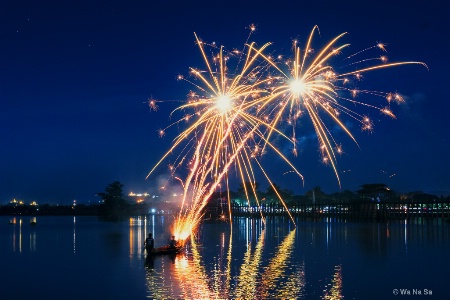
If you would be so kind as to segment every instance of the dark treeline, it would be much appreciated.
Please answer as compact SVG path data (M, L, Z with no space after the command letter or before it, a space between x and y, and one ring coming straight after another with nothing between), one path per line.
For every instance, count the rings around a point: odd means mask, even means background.
M123 194L123 184L117 181L115 181L107 186L104 192L97 193L97 196L102 200L97 203L88 205L82 204L60 205L40 204L42 205L28 205L16 202L1 206L0 207L0 214L7 215L96 215L104 217L107 220L117 220L130 215L137 214L144 214L148 212L148 208L141 205L136 205L127 201Z
M303 195L295 195L292 191L282 188L275 184L269 187L264 191L260 191L258 183L247 182L240 185L236 192L225 193L221 192L214 193L208 203L205 213L211 220L225 218L229 213L230 207L233 215L239 215L256 216L261 214L268 215L274 215L285 214L287 209L293 215L309 218L336 217L351 219L382 219L424 217L436 217L450 219L450 197L438 196L419 191L402 194L394 192L386 184L363 184L357 192L346 190L330 194L325 194L319 186L308 191Z
M250 200L250 205L264 204L268 205L280 203L280 199L283 199L287 206L302 204L329 204L362 202L400 202L405 203L414 202L432 202L441 199L449 199L449 197L439 196L425 193L420 191L416 191L407 193L397 193L393 191L385 184L380 183L372 184L365 184L361 186L359 190L355 191L345 190L329 194L324 193L320 186L314 188L308 191L303 195L295 195L290 189L284 189L276 184L268 187L265 191L260 191L258 183L253 183L247 182L240 185L236 192L230 192L230 198L232 202L239 205L244 204L248 204L247 199ZM214 194L212 198L218 199L226 197L226 193L219 192Z
M324 193L320 187L316 187L308 191L303 195L295 195L291 190L283 188L276 184L264 190L260 190L260 186L257 182L253 183L247 182L238 187L236 191L214 193L209 200L207 210L216 207L228 207L228 198L232 207L273 207L282 205L280 200L282 198L287 208L309 205L330 205L364 203L403 203L407 204L422 203L450 202L450 197L438 196L417 191L404 194L397 193L391 190L384 184L363 184L358 191L345 190L329 194ZM51 204L31 205L12 203L0 206L0 214L7 215L100 215L107 220L116 220L126 216L146 214L154 207L164 207L165 212L170 211L176 211L177 203L164 201L164 194L155 199L150 199L138 203L123 195L123 184L116 181L107 186L104 191L97 194L101 201L95 204L49 205Z

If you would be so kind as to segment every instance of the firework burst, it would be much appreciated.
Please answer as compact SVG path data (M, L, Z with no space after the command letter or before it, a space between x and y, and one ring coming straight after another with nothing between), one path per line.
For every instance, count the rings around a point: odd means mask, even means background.
M314 51L312 44L314 33L319 30L317 26L312 29L303 51L295 40L293 44L294 57L282 63L273 61L269 56L262 55L271 65L279 75L273 76L274 82L271 88L271 96L260 99L260 107L273 107L273 118L269 127L278 129L283 118L290 124L292 129L293 153L297 155L297 149L296 124L303 115L308 115L314 127L318 140L323 162L331 165L340 186L340 181L336 163L336 155L342 153L342 147L334 139L322 116L326 116L336 124L357 144L356 140L341 118L342 114L360 122L362 130L373 130L373 123L369 118L351 109L347 105L359 105L376 110L390 117L396 118L390 107L392 101L402 102L403 98L397 93L358 89L356 83L361 81L364 73L371 71L404 65L417 64L427 67L424 63L413 61L387 63L388 59L385 55L374 58L366 58L346 65L357 69L346 72L338 73L332 65L332 59L340 55L343 50L347 48L350 44L337 44L347 33L342 33L334 38L319 51ZM387 105L373 104L356 99L362 95L370 95L387 100ZM385 43L377 43L376 45L360 51L345 58L344 60L357 57L363 53L376 48L386 53ZM380 64L358 68L362 64L369 62L382 62ZM272 133L270 128L268 138Z
M293 45L293 57L285 62L283 54L275 58L264 53L270 42L258 48L254 43L247 43L243 51L234 50L228 51L222 46L218 47L215 43L207 44L195 35L196 41L206 66L205 70L191 68L189 77L179 75L178 79L190 83L196 90L188 92L188 100L171 113L183 112L183 117L166 128L158 130L161 137L169 127L185 122L191 124L175 138L172 146L149 173L147 177L176 149L182 148L180 153L170 168L172 176L184 166L189 172L184 181L176 177L181 182L184 191L179 213L176 219L173 231L179 240L185 240L202 220L205 206L216 189L223 186L229 191L228 176L232 170L243 184L249 205L252 196L259 207L254 166L259 169L272 187L289 214L287 207L262 165L260 157L269 148L285 161L294 173L303 178L286 156L270 142L272 135L280 136L293 145L293 154L298 155L296 125L304 115L309 116L317 136L323 162L332 166L340 186L336 156L342 152L342 146L336 142L323 117L338 125L356 144L356 140L342 120L343 115L359 121L363 130L373 130L373 124L369 117L348 108L348 104L374 109L390 117L395 117L390 107L391 103L404 101L399 93L387 93L356 88L357 82L361 81L365 72L411 64L427 66L423 63L414 61L388 63L385 55L349 62L364 53L376 49L386 52L385 44L379 43L342 59L351 70L338 73L332 65L332 60L340 55L350 44L338 44L347 33L339 34L317 52L312 48L313 36L318 29L315 25L302 51L296 40ZM384 98L385 104L364 102L358 99L363 95ZM284 121L292 127L292 135L288 137L282 130ZM238 59L234 73L230 71L230 59ZM150 109L157 110L156 100L149 99ZM252 24L248 40L257 27ZM374 62L379 63L369 66L365 64ZM250 182L249 188L244 182Z
M183 148L176 161L171 165L171 175L186 164L189 172L183 185L183 197L179 214L175 222L174 232L178 239L185 240L202 219L204 207L211 196L218 187L223 185L229 190L228 175L231 167L242 182L252 182L250 189L245 191L248 200L252 195L259 206L259 201L256 191L253 160L271 182L257 158L262 154L259 150L263 143L274 149L301 178L301 175L282 153L278 150L265 138L267 130L278 133L288 139L287 137L260 117L261 110L255 104L265 97L269 97L270 93L265 87L271 79L266 77L266 70L270 65L264 60L258 60L268 43L257 49L253 44L248 45L246 54L234 51L229 53L222 47L205 43L195 35L197 43L206 66L206 71L190 68L191 77L179 76L177 79L186 81L193 85L197 91L189 91L188 102L178 107L172 114L181 111L185 112L182 118L169 126L173 126L184 121L195 120L175 138L172 146L150 172L147 177L177 148ZM229 72L228 61L234 52L243 63L236 75ZM212 59L207 55L205 45L218 52L211 55ZM160 136L164 135L167 129L159 129ZM229 207L232 204L228 196Z

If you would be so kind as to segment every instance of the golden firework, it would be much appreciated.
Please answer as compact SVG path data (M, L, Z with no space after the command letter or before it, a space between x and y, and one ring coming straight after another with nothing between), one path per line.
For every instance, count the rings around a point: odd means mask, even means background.
M183 196L173 230L178 240L185 240L202 220L205 206L218 187L224 187L229 192L229 173L234 172L243 184L245 194L250 206L250 198L255 198L258 208L260 204L256 191L256 179L254 167L258 168L271 186L293 221L290 212L259 159L270 147L303 180L301 175L287 157L270 141L274 133L293 144L293 154L298 155L296 125L304 115L309 116L318 139L323 162L331 165L340 186L336 155L342 153L342 146L335 141L324 117L336 124L356 143L356 139L344 123L342 115L359 121L363 130L373 130L373 124L369 117L349 108L348 104L374 109L390 117L396 117L390 107L391 103L404 101L400 94L391 92L386 93L358 88L357 84L366 72L404 65L426 65L421 62L413 61L388 63L385 55L348 62L373 48L386 52L386 44L380 43L353 54L343 59L352 71L338 73L331 62L350 45L339 43L346 33L339 34L317 52L312 47L314 33L319 30L316 25L312 30L302 51L297 40L293 45L294 57L284 62L284 55L273 56L264 53L270 42L258 48L255 43L247 43L243 51L227 51L224 47L205 43L195 34L196 41L206 66L205 70L191 68L189 77L179 75L178 79L191 83L197 91L189 91L187 102L175 109L172 113L183 112L183 116L169 127L185 122L192 122L174 140L172 146L153 168L147 177L177 148L181 150L170 168L171 175L175 178L175 172L187 165L188 173L184 181L176 177L182 183ZM361 94L385 99L387 103L383 105L360 101ZM292 127L292 134L289 138L283 131L283 120ZM239 58L234 72L230 71L229 61L233 58ZM156 100L150 98L149 105L153 110L157 109ZM248 40L257 27L251 25ZM164 136L168 128L158 130L160 136ZM231 200L228 195L229 211L231 215ZM375 62L379 64L366 65Z
M313 36L318 29L316 25L312 30L302 51L296 40L293 44L294 58L282 63L273 61L268 55L260 54L276 71L279 75L273 77L270 97L261 98L259 103L260 107L273 108L272 113L274 117L270 122L268 140L274 128L280 128L280 120L286 119L292 128L293 154L297 155L297 148L296 125L299 119L306 113L309 117L317 135L323 162L331 164L340 186L340 181L336 161L336 154L342 153L342 147L334 139L322 116L329 117L336 124L356 143L356 140L341 118L342 114L350 117L360 122L363 130L372 130L373 124L369 118L349 108L346 104L359 105L375 109L388 116L395 118L394 114L388 105L394 100L402 103L403 99L398 93L387 93L375 91L358 89L355 83L362 79L362 74L370 71L403 65L418 64L426 67L425 63L414 61L386 63L388 61L386 56L362 59L346 66L356 67L366 62L381 61L381 64L369 66L346 72L338 73L332 65L332 59L338 56L349 44L337 44L346 33L339 34L317 52L312 48ZM387 106L373 105L356 99L362 94L381 97L387 100ZM355 57L371 49L378 48L385 52L385 44L378 43L374 46L370 47L349 56L343 60Z
M253 195L259 207L259 201L254 184L256 180L253 168L253 161L267 175L258 159L260 148L259 144L263 143L273 148L288 164L297 174L301 175L282 153L273 146L265 137L265 132L270 124L265 121L257 111L262 112L254 104L271 95L265 86L271 79L266 77L267 62L258 60L268 43L259 48L252 44L247 47L247 53L238 59L244 63L236 75L230 74L227 63L230 54L226 53L223 47L212 46L219 53L212 55L212 62L207 56L204 43L195 35L197 44L199 48L206 66L206 71L191 68L192 79L179 76L179 80L184 80L195 86L198 92L190 91L188 102L175 109L173 114L179 111L190 111L182 118L168 127L193 118L193 122L175 138L172 146L149 173L147 177L155 170L158 165L177 148L182 148L181 153L170 168L172 176L187 161L188 173L183 185L183 198L180 205L180 211L174 224L174 234L180 240L185 240L196 227L202 218L204 208L217 187L222 184L229 190L228 175L231 167L242 182L251 182L251 189L245 191L248 199ZM270 128L270 132L277 132L282 136L287 137L275 128ZM160 136L164 135L167 129L159 129ZM232 205L228 198L229 207Z

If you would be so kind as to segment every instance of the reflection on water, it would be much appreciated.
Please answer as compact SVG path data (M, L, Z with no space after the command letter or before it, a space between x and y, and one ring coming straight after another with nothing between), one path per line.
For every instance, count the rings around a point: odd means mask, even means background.
M265 298L290 299L299 297L303 294L302 291L304 287L304 262L300 263L295 271L286 276L286 272L290 267L288 264L292 255L294 250L293 248L296 230L294 229L288 234L284 240L278 247L277 251L271 259L262 276L262 282L259 295L260 297Z
M202 231L187 244L184 253L175 257L174 266L169 265L167 260L161 259L165 267L157 272L158 268L147 264L147 285L149 298L163 298L169 296L185 298L195 298L210 299L214 298L263 299L273 298L282 299L307 299L313 294L322 299L343 299L343 279L341 263L334 265L334 272L324 271L326 277L332 276L330 280L323 279L314 284L321 289L323 295L318 295L319 291L315 292L307 291L306 280L308 273L301 253L302 249L297 248L298 229L292 228L282 229L286 223L277 219L265 228L259 220L247 218L239 218L231 231L223 228L213 233L217 236L217 248L213 251L206 248L211 246L210 235ZM429 237L437 235L438 239L430 239L429 242L438 243L447 235L440 225L432 226L424 226L424 220L406 221L354 224L328 219L306 232L302 232L302 239L314 248L323 249L322 244L329 252L338 245L349 243L356 238L363 255L387 259L395 250L392 245L393 241L401 240L404 255L408 253L409 239L426 244ZM204 248L202 242L209 243ZM266 245L269 238L271 246Z
M1 299L30 299L35 294L43 298L50 292L49 298L60 299L65 291L76 285L85 288L75 291L80 298L89 290L88 299L122 299L121 291L126 291L130 299L195 299L343 299L384 299L392 297L392 289L413 286L432 289L440 299L450 295L445 275L450 265L450 225L439 220L414 219L383 222L347 222L330 218L317 222L297 221L298 228L294 228L288 218L278 217L268 218L265 227L260 219L235 217L232 228L226 224L204 224L185 246L182 253L175 256L146 257L142 247L149 232L154 234L156 247L165 244L170 237L171 217L150 215L130 219L124 222L102 222L93 217L0 216L0 253L4 259L2 267L10 271L7 276L0 273L1 286L8 287L20 280L34 285L26 290L2 289ZM50 282L54 283L54 290L44 289Z
M342 299L344 298L342 294L342 267L343 266L339 265L335 267L335 272L332 281L328 286L329 286L329 290L325 290L325 294L323 298L321 299L334 300Z
M36 232L32 231L34 232L30 232L30 252L35 252L36 250Z
M156 217L154 214L149 216L143 216L133 217L129 219L129 252L131 260L137 257L140 257L145 254L144 251L144 242L149 233L152 233L155 238L156 236L155 231L155 227L157 223ZM164 217L159 220L164 225Z
M15 217L11 219L10 224L14 225L14 229L12 239L12 248L13 252L16 252L17 251L21 253L22 251L22 218L17 219L16 217ZM16 224L18 224L18 228L17 228ZM18 230L18 234L17 232Z
M73 219L73 253L75 256L76 252L76 216L74 216Z
M173 266L167 266L168 259L164 258L147 258L146 265L146 275L148 294L148 298L157 299L169 297L178 297L188 299L217 299L230 298L245 299L278 298L297 298L302 295L302 290L304 286L304 264L291 261L296 232L295 228L290 231L276 248L269 260L263 259L265 244L266 231L262 227L259 221L246 219L245 222L246 226L240 226L238 233L245 243L245 247L237 247L233 250L233 232L228 231L228 237L223 230L219 236L218 252L214 253L212 258L208 256L202 246L198 244L198 238L192 237L184 253L175 257ZM161 259L161 269L154 268L154 259ZM239 253L241 249L245 249L243 256Z
M13 229L11 238L12 242L12 251L22 253L23 249L23 238L24 238L23 234L24 218L20 217L12 217L9 222L10 225L13 225ZM29 252L36 252L36 244L37 236L35 230L30 230L29 234ZM37 224L37 217L28 217L29 223L31 227Z
M238 280L237 288L235 292L237 298L241 298L248 299L254 298L255 293L257 276L257 272L261 262L262 250L263 250L265 233L264 230L262 230L254 251L252 254L251 242L248 242L247 246L247 250L245 254L243 263L241 265Z

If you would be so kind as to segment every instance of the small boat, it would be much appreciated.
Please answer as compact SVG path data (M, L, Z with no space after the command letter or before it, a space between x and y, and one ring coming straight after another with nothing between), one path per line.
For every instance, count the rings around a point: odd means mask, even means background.
M180 245L175 246L175 248L172 248L168 245L160 247L157 248L154 248L152 252L148 253L148 255L168 255L175 254L180 253L183 247Z

